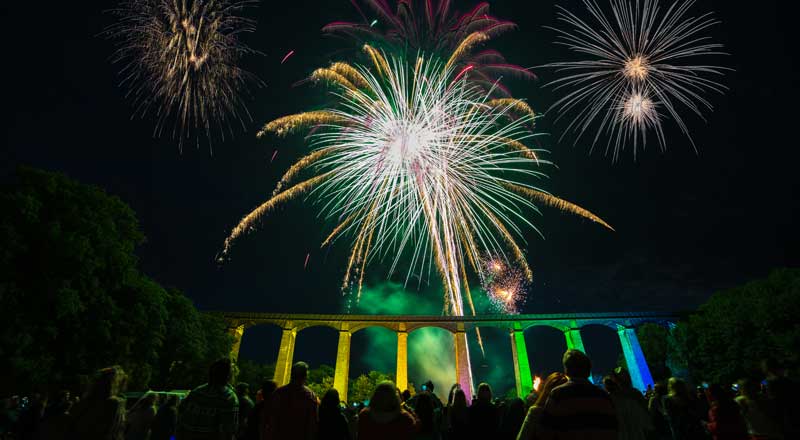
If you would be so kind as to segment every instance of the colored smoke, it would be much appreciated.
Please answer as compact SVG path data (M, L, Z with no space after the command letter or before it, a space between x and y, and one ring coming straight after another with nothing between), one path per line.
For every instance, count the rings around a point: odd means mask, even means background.
M434 383L436 394L445 402L450 388L455 382L455 360L452 335L449 331L434 327L425 327L409 333L408 344L409 380L419 392L421 384L429 380ZM441 315L442 307L441 288L437 285L421 291L405 289L401 283L385 282L372 286L364 285L359 305L355 308L354 313L390 315ZM514 386L514 375L511 366L511 352L508 332L498 329L489 328L483 330L484 346L486 350L486 360L482 355L474 332L468 333L474 384L487 381L498 395L504 394L507 389ZM366 353L362 362L371 369L394 374L396 367L396 336L394 332L381 328L374 327L362 330L367 337ZM489 311L490 304L481 291L473 290L478 312Z

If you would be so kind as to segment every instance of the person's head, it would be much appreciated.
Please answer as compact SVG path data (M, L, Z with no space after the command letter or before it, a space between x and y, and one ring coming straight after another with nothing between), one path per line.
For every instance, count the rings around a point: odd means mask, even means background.
M126 376L123 369L119 366L111 366L98 371L95 382L90 387L87 398L91 400L104 400L117 395L123 392L126 384Z
M537 397L536 401L534 403L535 406L544 406L549 396L553 389L567 382L567 378L566 375L560 372L554 372L549 375L545 380L541 387L541 391Z
M410 390L406 389L401 393L401 397L403 402L407 402L411 397L411 393Z
M671 377L668 381L668 392L669 396L678 397L682 399L689 400L689 392L687 384L682 380L675 377Z
M454 395L455 390L460 389L460 384L456 383L451 386L448 396L448 405L452 405L452 403Z
M268 380L263 382L260 389L262 394L262 397L265 401L277 388L277 383L273 380Z
M507 401L506 415L505 417L510 421L512 420L521 423L525 415L525 402L521 398L515 397Z
M618 393L620 389L619 384L615 381L613 377L608 375L603 378L603 384L604 388L609 394L613 394Z
M625 369L621 367L616 367L611 376L616 383L620 389L625 389L632 388L632 381L629 372Z
M320 412L331 411L339 411L340 403L340 399L339 394L337 390L331 387L324 395L321 401L320 406Z
M657 396L663 396L667 394L667 385L662 381L660 381L655 383L653 390L654 390L654 395Z
M709 403L720 402L726 402L732 399L730 392L724 387L717 383L714 383L709 386L705 393Z
M433 393L434 389L434 385L432 381L429 380L423 384L424 390L430 393Z
M218 360L211 365L209 369L209 375L208 384L211 386L223 386L228 384L232 377L232 365L229 358L224 358Z
M250 388L248 383L243 382L239 382L236 387L236 392L238 397L248 396L249 394Z
M397 394L395 385L390 381L383 381L377 385L371 397L369 404L369 408L375 411L384 412L390 412L399 411L401 403Z
M564 372L570 379L586 379L589 377L591 369L591 360L581 351L573 349L568 349L563 356L562 361Z
M458 388L453 392L453 398L452 407L457 408L467 408L467 402L466 395L462 389Z
M477 399L480 401L484 401L488 402L491 401L493 393L491 388L489 384L484 382L484 383L479 384L477 392Z
M291 383L296 384L305 384L307 378L309 367L305 362L297 362L292 366L291 373Z

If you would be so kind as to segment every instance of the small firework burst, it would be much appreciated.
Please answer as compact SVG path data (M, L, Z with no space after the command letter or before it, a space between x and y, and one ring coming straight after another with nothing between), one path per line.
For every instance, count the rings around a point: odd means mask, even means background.
M558 33L559 43L586 58L576 61L555 62L549 65L566 75L549 83L557 90L566 89L567 93L553 105L560 119L568 114L574 115L565 132L574 131L580 137L596 128L592 146L596 144L603 132L609 134L606 151L611 151L615 161L628 142L632 141L634 158L640 145L646 146L646 131L654 132L662 150L667 148L661 125L667 116L674 121L685 136L694 144L681 112L686 109L702 117L702 109L712 110L712 105L704 95L708 91L721 92L726 88L715 80L727 69L707 64L702 58L720 54L721 45L712 42L704 33L719 22L708 13L695 16L688 15L696 0L675 0L663 9L659 0L609 0L612 13L608 15L595 0L582 0L592 20L588 21L561 7L557 18L570 29L553 29Z
M626 143L632 138L636 145L640 139L645 142L648 131L654 132L658 139L659 143L665 143L664 136L657 104L652 95L646 88L635 87L625 93L619 99L619 103L616 109L616 123L621 128L616 132L617 142Z
M244 120L251 120L242 98L252 86L262 84L253 75L239 68L237 64L243 54L254 53L240 41L240 34L255 31L255 22L240 15L246 8L255 6L257 2L250 0L123 0L112 13L119 19L102 34L115 40L118 47L112 59L116 63L122 63L121 84L129 89L126 95L133 103L135 115L142 117L153 112L156 120L154 135L161 136L166 129L182 148L184 140L193 139L199 143L199 139L225 138L225 132L232 133L232 123L239 122L244 129Z
M519 314L519 307L525 302L528 286L528 278L524 271L510 264L500 255L489 255L482 259L482 270L481 277L483 287L492 305L501 312L507 314Z

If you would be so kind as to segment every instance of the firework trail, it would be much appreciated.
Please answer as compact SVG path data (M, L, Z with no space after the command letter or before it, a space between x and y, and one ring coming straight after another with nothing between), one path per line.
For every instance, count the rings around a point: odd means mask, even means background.
M559 62L548 64L566 75L548 84L567 93L553 105L558 114L557 120L572 114L572 119L564 133L571 131L578 133L578 140L589 131L596 130L591 146L597 143L601 135L608 134L607 150L616 161L626 145L631 143L635 159L640 143L643 149L649 132L655 136L661 149L667 148L661 123L668 118L674 120L684 135L695 145L680 112L684 107L701 117L703 108L712 110L712 104L703 96L707 91L723 92L725 87L715 80L726 68L696 63L711 55L721 55L721 45L713 43L705 33L719 22L708 13L697 16L687 15L696 0L676 0L664 7L659 0L609 0L612 13L610 19L595 0L582 0L592 20L588 21L559 6L558 18L569 30L554 29L558 34L558 43L588 58L578 61Z
M550 164L537 152L524 144L534 136L529 129L534 115L528 105L516 100L495 101L482 88L464 79L453 82L457 67L421 57L411 64L403 57L387 57L380 51L368 46L364 47L372 66L353 66L338 62L311 77L331 85L336 104L330 108L278 118L266 124L260 133L281 136L313 128L308 137L312 150L285 173L272 197L243 218L226 239L222 257L229 255L232 244L279 204L308 193L318 200L325 215L338 223L324 245L344 236L353 237L342 288L358 298L368 262L389 259L391 274L404 256L410 262L406 280L423 274L426 268L434 267L444 286L444 313L461 316L472 302L466 279L467 264L480 274L484 268L476 265L487 252L505 258L508 249L523 275L531 272L515 240L521 233L518 223L532 226L523 211L536 211L536 204L544 204L598 221L595 215L520 181L544 176L540 168Z
M352 39L361 44L379 44L391 46L399 50L409 50L413 53L421 52L448 60L448 66L459 72L456 78L470 71L470 81L479 85L487 92L503 97L511 97L510 92L497 81L501 76L530 79L536 77L529 70L507 62L501 53L495 50L473 50L478 46L517 27L515 23L499 19L489 15L489 3L483 2L464 14L451 8L451 0L398 0L394 8L385 0L365 0L361 2L352 2L361 17L361 22L334 21L323 27L323 32Z
M129 89L125 96L133 102L135 115L142 117L148 114L155 114L154 136L161 136L166 131L177 141L181 149L185 140L194 139L198 144L201 137L210 141L214 138L225 139L226 133L233 135L232 125L251 120L242 98L254 86L260 86L261 82L251 74L239 68L237 63L244 54L254 53L240 41L241 34L255 31L255 22L241 15L245 9L256 6L257 2L250 0L123 0L113 12L119 20L105 30L104 35L117 41L117 49L111 60L124 66L120 69L121 84Z

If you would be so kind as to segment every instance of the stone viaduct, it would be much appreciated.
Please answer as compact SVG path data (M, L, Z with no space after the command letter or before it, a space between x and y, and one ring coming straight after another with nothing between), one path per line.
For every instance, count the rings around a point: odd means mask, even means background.
M499 315L484 315L457 317L451 316L369 315L327 315L235 312L212 312L226 319L231 334L236 337L231 356L237 359L242 336L247 328L255 325L270 324L279 326L282 331L274 378L279 386L288 383L297 333L307 328L315 326L328 326L339 332L334 382L342 400L347 401L350 355L350 340L353 333L368 327L378 326L393 330L397 335L396 385L402 390L408 387L407 360L408 333L423 327L439 327L453 333L456 365L456 379L470 400L474 389L465 333L477 327L496 327L508 330L512 353L517 392L520 397L527 396L533 385L523 330L535 326L549 326L564 332L567 347L585 351L580 332L582 327L588 325L604 325L616 330L634 386L641 390L654 383L634 329L646 321L666 325L677 321L677 315L665 313L642 312Z

